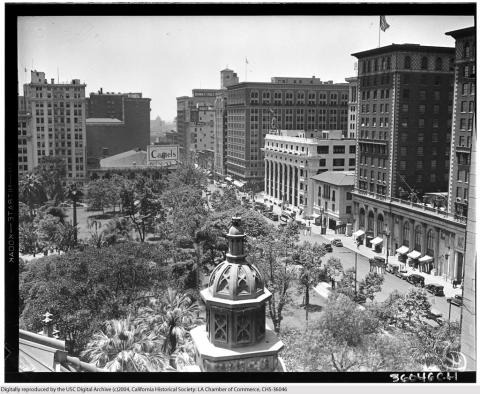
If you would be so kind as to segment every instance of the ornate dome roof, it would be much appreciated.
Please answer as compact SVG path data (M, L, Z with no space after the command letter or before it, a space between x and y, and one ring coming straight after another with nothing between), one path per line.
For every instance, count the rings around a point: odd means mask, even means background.
M209 290L214 297L222 298L232 300L238 300L255 299L264 293L264 281L259 271L254 265L248 264L239 264L234 262L224 261L215 268L210 277L209 286Z

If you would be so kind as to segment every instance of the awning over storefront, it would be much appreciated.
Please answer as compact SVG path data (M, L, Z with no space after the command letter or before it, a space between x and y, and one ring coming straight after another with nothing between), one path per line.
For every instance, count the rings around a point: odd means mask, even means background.
M239 188L241 188L246 184L242 183L244 182L236 181L237 180L233 181L233 185Z
M397 267L401 266L401 263L399 262L394 261L390 262L387 264L393 267Z
M424 263L428 263L434 260L433 259L431 256L425 255L419 259L419 262Z
M407 254L409 250L409 248L405 246L401 246L400 248L396 249L396 252L400 254Z
M356 238L357 238L364 235L366 233L362 230L357 230L357 231L353 233L353 237Z
M411 251L411 252L407 254L407 258L408 257L412 259L418 259L421 255L421 253L415 250Z
M232 178L230 177L226 177L225 180L229 182L232 182Z
M379 244L383 242L383 239L379 237L374 238L371 242L371 243L373 246L377 246Z

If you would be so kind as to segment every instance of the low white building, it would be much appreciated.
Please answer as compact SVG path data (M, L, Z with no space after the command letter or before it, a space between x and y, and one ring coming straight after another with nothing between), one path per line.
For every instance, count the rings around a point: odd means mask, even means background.
M311 177L326 171L355 171L356 140L343 138L341 130L321 131L281 130L265 136L265 144L263 149L265 153L265 198L277 204L289 205L304 212L309 204L308 192L311 188Z

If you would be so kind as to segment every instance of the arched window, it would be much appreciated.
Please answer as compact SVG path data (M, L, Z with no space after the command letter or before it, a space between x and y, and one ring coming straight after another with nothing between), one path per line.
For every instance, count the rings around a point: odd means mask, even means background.
M362 64L362 69L363 73L366 73L367 71L367 65L366 61L363 61Z
M381 63L381 67L382 71L386 69L386 61L384 57L383 56Z
M435 70L437 71L441 71L443 66L443 62L441 58L439 56L435 61Z
M414 249L418 251L418 252L422 252L422 246L421 248L422 240L422 230L420 225L419 225L415 227L415 235L414 240L415 238L415 245Z
M384 230L384 219L382 214L379 214L377 217L377 235L382 235Z
M378 61L376 58L374 61L374 71L378 71Z
M367 62L367 72L370 72L371 70L371 62L369 59Z
M404 68L407 69L411 69L411 60L410 56L406 56L404 60Z
M428 58L424 56L423 58L422 56L421 63L421 69L423 70L427 70L428 68Z
M374 215L373 211L370 211L368 215L367 231L372 232L373 232L374 228Z
M359 217L359 226L360 228L364 228L365 226L365 211L362 207L360 210Z
M429 256L434 257L434 234L433 230L429 230L427 234L427 253Z
M391 66L391 58L389 57L387 57L387 70L390 70Z
M410 232L410 224L408 221L404 223L403 230L403 245L407 246L407 247L409 246Z
M464 45L464 56L462 57L466 58L470 57L470 43L467 41Z

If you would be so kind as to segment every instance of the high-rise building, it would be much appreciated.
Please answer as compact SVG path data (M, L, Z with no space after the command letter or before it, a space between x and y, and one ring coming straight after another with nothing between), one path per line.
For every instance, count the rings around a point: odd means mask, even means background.
M344 79L349 83L348 108L348 123L347 132L348 138L356 138L357 114L357 105L358 77L352 77Z
M238 84L239 80L237 75L234 71L227 68L228 69L221 70L221 89L217 95L214 105L215 111L215 125L214 123L215 131L214 130L215 138L215 158L214 169L215 173L222 176L226 175L227 139L227 112L226 108L227 98L227 87L233 85Z
M192 96L185 96L177 97L177 119L176 117L179 148L181 157L189 157L191 150L195 151L198 147L198 143L200 139L199 134L203 138L204 126L208 134L208 141L211 141L212 149L214 149L214 127L213 123L215 115L214 106L215 99L219 90L211 89L192 89ZM203 118L205 115L208 125ZM208 110L209 114L206 113Z
M476 40L476 31L475 26L445 33L455 39L455 76L452 133L452 143L450 169L450 180L448 194L448 210L459 217L467 216L465 251L465 259L463 279L463 297L461 329L461 351L466 360L466 371L476 370L476 276L477 272L476 233L476 198L477 170L476 161L477 139L475 120L476 107L475 90L476 64L475 58Z
M272 77L271 83L245 82L227 87L227 174L236 179L250 185L254 188L263 189L265 172L263 148L265 136L272 128L288 130L303 130L307 132L317 130L334 130L341 129L345 135L347 131L348 114L348 83L335 84L331 81L323 82L317 78Z
M48 83L44 72L31 70L31 83L24 84L24 96L19 98L19 111L18 115L19 129L19 168L20 172L30 171L39 164L42 157L51 156L61 157L65 160L66 170L66 181L84 182L86 175L86 159L85 84L80 83L80 79L74 79L68 83L55 83L54 78Z
M90 93L90 97L86 100L87 112L87 158L89 167L98 167L100 159L134 149L145 149L150 143L150 98L143 98L141 93L104 93L101 88L97 93Z
M361 190L366 190L388 197L406 198L410 193L443 192L447 191L450 147L450 135L453 92L453 48L422 46L413 44L392 45L352 54L359 59L359 89L357 125L358 155L357 187Z
M397 253L411 265L422 271L441 276L450 281L463 282L466 217L449 213L442 202L448 191L448 171L450 167L450 145L452 121L454 49L410 44L393 45L353 54L359 59L359 90L358 94L356 179L353 200L354 234L367 244L375 237L381 237L383 246L389 243L388 250L393 254Z
M466 216L468 207L468 185L470 166L470 152L472 144L472 131L474 126L475 104L475 75L475 51L476 47L475 28L472 27L445 33L455 39L455 83L452 131L452 136L449 186L448 191L448 210L462 216Z

